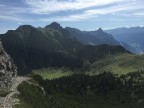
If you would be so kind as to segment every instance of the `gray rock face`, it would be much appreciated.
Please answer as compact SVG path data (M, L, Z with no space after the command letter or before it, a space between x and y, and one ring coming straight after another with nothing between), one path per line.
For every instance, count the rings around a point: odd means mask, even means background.
M0 90L5 90L9 88L11 86L12 82L15 78L17 74L17 69L15 65L10 57L4 50L3 45L2 47L2 43L0 40Z

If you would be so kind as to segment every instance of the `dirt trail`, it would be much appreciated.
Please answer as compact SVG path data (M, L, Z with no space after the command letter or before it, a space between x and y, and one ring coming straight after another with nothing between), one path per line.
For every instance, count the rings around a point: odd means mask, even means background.
M13 97L15 94L19 94L19 92L17 90L18 85L23 81L27 81L31 78L25 77L17 77L13 83L11 88L11 92L5 97L0 97L0 108L12 108L15 104L19 103L19 100Z

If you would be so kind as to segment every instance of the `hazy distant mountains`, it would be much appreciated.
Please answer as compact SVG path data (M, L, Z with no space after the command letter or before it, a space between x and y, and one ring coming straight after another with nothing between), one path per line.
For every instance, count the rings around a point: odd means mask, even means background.
M21 75L23 71L24 73L29 72L33 69L43 68L46 67L50 66L55 67L66 67L74 69L75 68L80 68L82 67L84 62L88 61L91 63L95 61L108 55L119 53L124 53L129 52L120 46L114 46L119 44L112 36L112 35L105 33L102 29L92 32L81 31L77 29L66 27L68 28L64 28L59 24L55 22L43 28L36 28L30 25L24 25L19 27L15 30L10 30L6 33L0 36L3 43L3 45L7 53L13 58L15 63L17 66L20 73ZM99 45L97 46L94 45Z
M81 31L77 29L68 27L66 28L65 28L70 34L71 38L76 39L82 43L86 45L98 45L102 44L115 45L120 45L127 49L128 50L133 53L139 54L143 54L144 52L144 27L139 27L125 28L121 28L109 30L103 31L100 27L98 30L94 31Z
M115 45L120 45L120 43L114 39L112 35L105 32L100 28L98 30L94 31L81 31L77 29L68 27L64 29L70 33L70 37L74 39L76 39L85 45L98 45L102 44Z
M98 30L94 31L82 31L78 29L69 27L63 28L62 29L61 25L55 22L51 23L51 24L46 26L45 28L57 29L58 30L65 34L68 37L74 40L78 40L80 42L85 45L99 45L103 44L114 45L120 45L120 43L114 39L112 35L105 32L100 28Z
M125 43L123 44L127 46L124 47L128 47L129 45L129 50L133 51L132 52L140 54L140 53L144 53L144 27L132 27L130 28L120 28L108 30L104 31L111 34L112 34L114 38L120 42Z

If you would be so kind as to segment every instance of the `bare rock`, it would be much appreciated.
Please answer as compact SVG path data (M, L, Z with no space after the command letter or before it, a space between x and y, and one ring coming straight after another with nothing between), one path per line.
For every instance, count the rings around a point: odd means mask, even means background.
M13 80L16 78L17 73L17 69L14 63L13 62L13 61L10 57L5 51L2 45L2 43L0 40L0 90L6 90L10 88Z

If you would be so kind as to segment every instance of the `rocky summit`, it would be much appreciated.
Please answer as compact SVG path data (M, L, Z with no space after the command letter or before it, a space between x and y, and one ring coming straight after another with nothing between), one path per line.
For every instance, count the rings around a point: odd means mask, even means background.
M7 90L10 86L11 88L12 81L16 78L17 70L16 66L15 65L10 57L5 51L2 45L2 43L0 40L0 90Z

